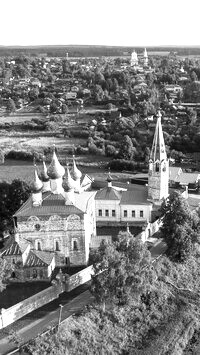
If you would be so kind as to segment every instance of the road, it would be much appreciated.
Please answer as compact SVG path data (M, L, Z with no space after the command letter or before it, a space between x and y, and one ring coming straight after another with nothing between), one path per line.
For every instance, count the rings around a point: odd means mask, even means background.
M48 329L57 325L60 317L61 322L73 314L78 312L82 310L86 305L92 303L94 299L89 290L87 290L65 304L63 299L62 301L62 312L60 312L61 308L60 307L46 314L40 318L30 322L23 327L16 331L18 338L22 339L22 343L25 343L31 339L35 338L35 337L44 332ZM0 339L0 355L8 354L18 347L14 343L10 342L10 336L6 335L4 338ZM14 353L18 355L18 352Z

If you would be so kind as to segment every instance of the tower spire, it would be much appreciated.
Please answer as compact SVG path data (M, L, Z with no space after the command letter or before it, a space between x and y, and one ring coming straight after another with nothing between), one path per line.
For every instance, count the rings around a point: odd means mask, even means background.
M169 172L169 163L167 157L164 140L161 122L161 114L158 110L157 120L154 137L150 156L149 163L148 191L148 198L155 204L160 204L162 199L168 196Z
M150 159L154 162L159 161L160 163L163 159L167 159L166 151L165 146L162 128L161 122L161 118L162 116L160 111L158 111L157 118L157 122L155 131L154 136L152 148L150 156Z

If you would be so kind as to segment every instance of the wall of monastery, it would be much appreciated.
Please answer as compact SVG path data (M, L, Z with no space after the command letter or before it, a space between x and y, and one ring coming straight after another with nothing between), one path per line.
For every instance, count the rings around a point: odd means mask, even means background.
M0 329L4 328L26 315L59 297L60 294L64 292L69 292L75 288L85 283L91 279L91 275L93 275L93 266L90 266L75 274L70 277L66 277L67 275L61 274L58 278L57 283L38 293L26 299L7 309L2 308L0 311Z

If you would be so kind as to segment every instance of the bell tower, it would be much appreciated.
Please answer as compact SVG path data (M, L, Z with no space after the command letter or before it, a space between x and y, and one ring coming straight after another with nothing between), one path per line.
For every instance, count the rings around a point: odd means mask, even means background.
M164 140L161 122L161 114L159 110L157 117L157 122L153 142L152 148L149 161L149 165L148 188L148 199L157 205L161 205L162 199L167 197L169 193L168 191L169 177L169 163L167 158Z

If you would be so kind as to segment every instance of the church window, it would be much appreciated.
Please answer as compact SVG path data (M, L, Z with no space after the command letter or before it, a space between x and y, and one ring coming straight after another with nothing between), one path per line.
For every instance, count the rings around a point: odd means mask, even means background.
M41 268L39 272L40 278L43 278L43 270Z
M78 244L76 240L74 240L73 243L73 250L77 251L78 249Z
M60 251L59 242L57 240L55 243L55 249L56 251Z
M132 210L132 217L135 218L135 210Z
M99 216L102 216L102 211L103 210L99 209Z
M38 224L35 224L35 228L38 232L39 231L41 227L40 224L36 223Z
M156 162L155 167L155 171L158 172L159 172L159 162Z
M26 277L29 278L30 278L30 270L27 270L26 273Z
M127 210L124 210L124 217L127 217Z
M116 211L114 210L112 210L112 217L115 217L116 215Z
M105 216L108 217L109 215L109 210L106 209L105 212Z
M144 215L143 211L141 209L140 213L140 217L143 217Z
M38 242L37 245L37 250L41 251L41 242Z
M33 269L33 276L32 274L33 278L37 278L37 270L35 269Z

